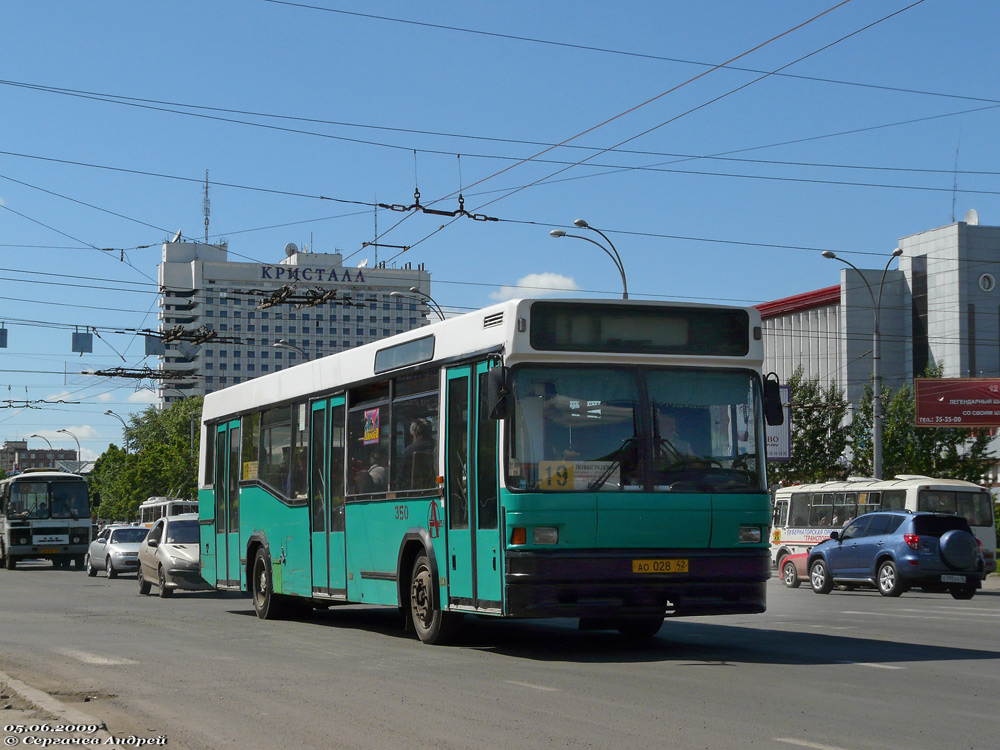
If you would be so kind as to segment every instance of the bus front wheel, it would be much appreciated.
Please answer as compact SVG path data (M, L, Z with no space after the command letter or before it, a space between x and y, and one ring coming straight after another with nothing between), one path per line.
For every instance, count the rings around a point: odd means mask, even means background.
M272 577L269 553L262 547L257 552L254 563L252 581L252 595L255 612L259 618L265 620L278 619L282 614L283 609L278 596L273 593Z
M429 561L426 554L420 554L413 563L410 588L410 615L415 630L421 642L433 645L446 643L453 635L458 623L460 616L446 612L435 606L432 591L434 581Z
M663 614L652 616L621 619L617 626L619 633L624 637L631 640L647 640L656 636L662 627L664 620Z
M16 560L13 555L7 552L5 559L5 566L7 570L15 570L16 566Z

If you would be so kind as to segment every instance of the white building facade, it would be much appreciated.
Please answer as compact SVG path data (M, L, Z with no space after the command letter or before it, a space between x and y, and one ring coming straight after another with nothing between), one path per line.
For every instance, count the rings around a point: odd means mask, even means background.
M230 261L228 246L169 241L163 244L160 268L159 330L163 344L159 365L159 394L162 403L204 394L309 360L428 324L429 308L419 293L410 292L412 286L430 295L430 276L423 266L397 268L344 266L342 254L300 252L293 244L286 245L284 258L275 263Z

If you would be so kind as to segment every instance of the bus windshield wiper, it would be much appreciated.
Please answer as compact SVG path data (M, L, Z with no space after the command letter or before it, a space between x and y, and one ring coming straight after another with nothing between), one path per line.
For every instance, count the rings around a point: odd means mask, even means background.
M625 439L619 447L608 456L608 458L616 456L605 470L586 487L590 491L597 491L608 481L613 474L621 465L624 451L638 439L634 435Z

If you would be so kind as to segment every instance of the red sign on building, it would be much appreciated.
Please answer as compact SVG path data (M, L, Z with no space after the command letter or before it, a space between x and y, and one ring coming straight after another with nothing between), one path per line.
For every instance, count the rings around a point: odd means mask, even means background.
M965 379L915 379L916 427L987 427L1000 426L1000 378L969 378Z

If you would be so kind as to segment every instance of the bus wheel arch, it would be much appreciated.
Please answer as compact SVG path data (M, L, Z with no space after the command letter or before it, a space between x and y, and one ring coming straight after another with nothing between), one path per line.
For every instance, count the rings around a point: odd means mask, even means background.
M444 610L441 602L438 567L429 535L421 528L405 535L400 548L397 579L400 603L406 616L407 629L412 628L423 643L434 645L447 643L453 636L461 616Z

